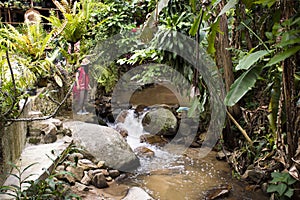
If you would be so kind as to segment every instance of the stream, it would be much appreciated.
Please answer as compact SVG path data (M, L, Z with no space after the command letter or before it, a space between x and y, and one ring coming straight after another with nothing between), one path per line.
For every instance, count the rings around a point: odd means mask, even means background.
M155 156L152 158L140 158L141 165L123 184L134 186L138 186L144 188L153 198L161 200L181 200L186 199L191 200L206 199L206 196L214 191L223 190L217 188L225 188L231 191L226 197L217 198L220 199L237 199L254 200L258 199L263 200L269 198L260 190L254 190L247 184L232 177L232 171L226 161L220 161L216 159L217 152L212 151L205 157L200 159L196 157L199 155L200 148L189 148L181 155L175 155L160 148L146 143L140 143L140 136L145 134L141 122L141 117L136 117L133 110L129 110L125 122L120 125L128 131L127 141L133 150L140 146L144 146L153 151ZM176 103L176 97L168 90L162 86L158 86L154 88L145 89L134 94L130 102L134 105L142 104L147 106L161 103L166 104L172 104Z

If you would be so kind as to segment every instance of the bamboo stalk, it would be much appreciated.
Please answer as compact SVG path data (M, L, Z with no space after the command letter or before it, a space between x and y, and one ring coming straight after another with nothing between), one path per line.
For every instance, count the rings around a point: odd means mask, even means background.
M230 113L230 112L227 111L229 110L226 110L227 114L229 117L241 132L248 142L252 145L253 145L253 142L246 132L239 124Z

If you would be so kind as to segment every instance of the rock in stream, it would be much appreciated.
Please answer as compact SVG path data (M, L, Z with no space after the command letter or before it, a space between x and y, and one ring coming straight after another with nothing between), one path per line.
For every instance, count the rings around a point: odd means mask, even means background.
M131 171L136 169L140 165L139 160L123 137L115 130L113 128L102 126L95 124L91 124L78 121L71 122L67 122L66 125L73 131L73 135L74 141L86 150L98 161L104 160L108 166L121 171Z

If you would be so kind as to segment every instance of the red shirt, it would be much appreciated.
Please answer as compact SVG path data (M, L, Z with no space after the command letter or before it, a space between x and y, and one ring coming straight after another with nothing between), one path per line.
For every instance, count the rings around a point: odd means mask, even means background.
M79 87L80 85L80 90L88 90L89 88L89 80L90 82L88 74L86 73L83 67L80 67L78 70L79 75L78 79Z

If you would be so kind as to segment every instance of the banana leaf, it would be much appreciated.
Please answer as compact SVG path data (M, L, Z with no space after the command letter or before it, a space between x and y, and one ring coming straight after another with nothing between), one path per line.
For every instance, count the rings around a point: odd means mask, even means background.
M224 101L225 105L229 106L233 106L254 86L257 80L262 69L261 67L252 67L252 68L243 73L239 78L235 80L235 81L231 86L229 91L226 96Z

